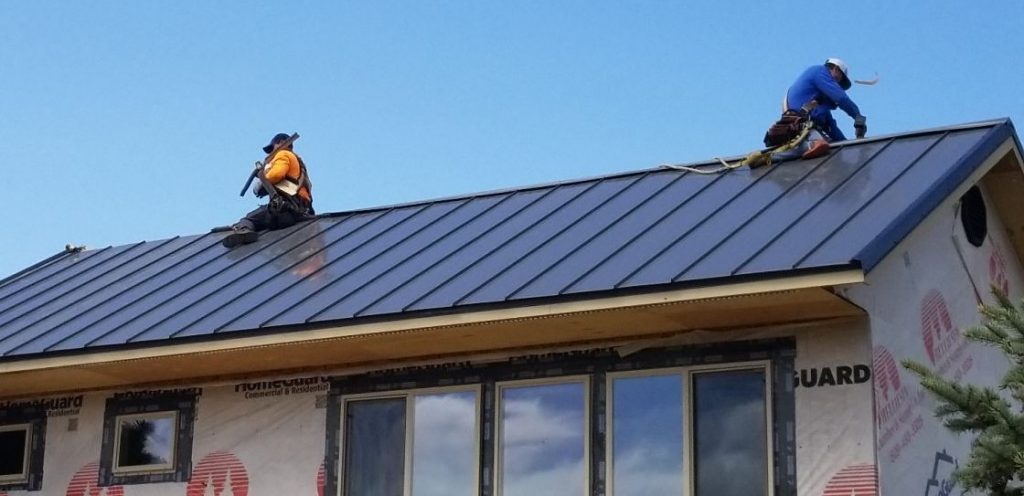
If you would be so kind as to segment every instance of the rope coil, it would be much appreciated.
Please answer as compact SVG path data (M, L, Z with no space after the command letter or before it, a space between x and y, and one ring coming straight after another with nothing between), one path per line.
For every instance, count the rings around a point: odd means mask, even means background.
M790 151L799 146L807 137L814 126L813 122L809 120L803 124L799 134L791 140L781 145L753 151L744 158L731 164L720 157L714 157L720 166L713 169L697 166L689 166L678 164L661 164L659 168L677 170L699 174L709 175L727 172L745 166L753 168L771 164L775 154Z

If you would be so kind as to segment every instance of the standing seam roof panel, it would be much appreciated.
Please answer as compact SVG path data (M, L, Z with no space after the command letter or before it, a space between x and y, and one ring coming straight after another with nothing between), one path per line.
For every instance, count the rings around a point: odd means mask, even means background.
M383 232L401 223L420 209L390 209L385 212L358 215L346 219L340 231L336 229L337 224L331 224L324 230L323 225L335 219L321 219L310 226L320 233L306 240L308 247L299 247L296 251L309 253L305 260L297 264L289 265L284 272L274 273L270 267L265 268L272 275L234 300L231 307L237 312L233 319L218 328L218 332L238 328L260 328L262 322L275 314L285 311L280 305L271 303L272 299L303 289L311 291L323 286L335 278L332 264L348 255Z
M510 196L507 202L503 202L496 211L491 211L495 218L486 228L466 239L448 236L445 241L453 246L446 246L447 253L437 261L403 282L392 290L358 312L362 315L373 315L385 313L399 313L406 309L402 306L415 303L428 294L439 282L443 283L458 275L469 262L469 257L461 256L472 249L478 249L484 253L492 251L505 240L501 230L536 203L549 195L555 189L518 192ZM482 217L481 221L488 220Z
M411 246L405 247L405 252L395 252L382 269L360 281L353 273L352 287L339 291L340 297L324 308L308 317L306 321L315 320L320 321L354 317L364 308L380 298L380 295L389 294L396 288L409 278L408 274L415 274L436 263L447 253L445 241L454 238L462 240L475 234L473 226L480 230L486 229L478 221L513 195L502 195L475 198L467 202L456 212L431 228L418 234L422 241L415 239L406 240Z
M58 289L45 300L40 300L35 304L27 304L16 307L21 311L4 316L0 323L5 330L0 345L6 350L5 354L15 351L28 342L40 338L36 335L24 332L34 324L86 298L107 285L110 281L130 272L133 267L132 262L160 247L168 241L160 241L151 243L140 243L109 258L83 272L88 272L114 260L121 260L118 265L105 272L92 273L88 278L84 277L46 289L48 293L50 289Z
M521 240L528 242L530 236L536 236L538 242L516 259L514 263L487 280L477 290L463 298L462 303L471 303L508 300L519 288L548 269L573 248L578 246L580 241L607 227L607 215L616 216L616 212L621 212L628 198L623 198L623 194L630 191L644 176L609 179L600 183L570 204L574 209L565 209L567 223L559 225L553 223L542 227L551 227L549 232L540 231L540 224ZM556 294L557 288L551 288L549 294ZM586 203L591 198L595 201L591 206Z
M266 290L274 287L266 283L271 280L284 280L296 285L311 280L307 274L298 275L280 268L290 266L286 255L297 252L309 238L309 235L301 237L292 236L290 240L281 247L280 252L264 258L243 274L230 281L221 282L221 289L235 289L234 295L242 294L248 301L255 294L267 295ZM203 305L191 308L188 314L178 316L165 324L163 332L171 332L170 337L185 336L215 332L228 323L226 319L249 313L243 309L251 307L251 302L233 298L227 301L233 305L225 308L225 298L216 299L217 305ZM381 236L405 225L412 219L416 218L429 207L402 212L397 210L390 211L357 228L356 235L364 233L371 235L371 243L377 242ZM264 300L259 306L279 309L288 307L289 301L279 307L272 302L283 293L279 293ZM375 230L381 220L388 217L395 217L397 222L391 225L393 229ZM317 227L315 220L303 229L312 229ZM363 245L357 249L364 249L368 245Z
M62 332L58 339L52 341L46 347L47 351L70 350L83 348L89 343L98 339L129 322L142 311L140 307L155 293L173 283L181 277L183 272L196 270L204 264L203 259L214 256L211 251L220 246L220 239L209 235L193 236L193 239L207 241L197 251L167 267L151 278L134 287L116 295L103 305L97 306L94 310L95 317L91 320L75 319L75 329Z
M378 232L371 240L332 262L338 271L332 278L310 291L299 295L294 294L294 287L276 297L267 300L271 307L276 307L276 311L261 323L261 327L271 325L275 319L288 318L298 322L307 322L313 314L343 294L338 285L354 274L360 274L362 269L386 256L405 240L416 236L424 230L434 225L464 204L464 201L448 201L428 205L402 221L390 229Z
M484 249L475 257L465 259L466 264L426 293L415 299L404 307L404 311L412 311L429 308L448 308L454 305L455 301L480 285L482 280L495 272L481 266L483 261L489 261L523 234L548 218L565 205L570 203L590 189L593 184L558 185L536 202L530 204L524 212L532 213L536 211L536 218L518 214L502 224L501 229L492 232L487 239L498 243L482 243Z
M34 278L29 275L17 282L25 284L15 284L5 289L7 294L0 297L0 305L4 305L0 311L0 319L19 308L21 304L42 298L46 298L47 293L55 289L60 289L65 283L88 273L124 252L138 247L141 243L113 248L108 247L94 253L81 253L63 260L47 269L53 269L53 273L40 278ZM27 305L39 306L43 303L35 302Z
M887 147L876 156L872 163L894 164L888 167L878 167L862 168L839 187L821 200L756 256L742 266L741 273L752 273L792 269L797 261L829 234L834 226L843 222L863 205L871 196L937 143L940 138L935 136L925 136L896 142ZM849 260L852 252L840 257Z
M355 311L365 305L372 296L359 296L364 292L366 287L372 285L380 291L387 291L385 287L379 284L375 284L398 267L409 267L409 262L438 241L451 235L453 231L469 222L501 201L504 197L491 196L483 198L476 198L453 204L451 209L414 233L399 240L341 278L334 281L330 291L324 291L320 293L324 298L308 305L304 304L305 321L320 321L353 316Z
M199 291L205 286L209 286L216 276L236 267L240 267L253 258L259 250L270 248L285 238L292 228L264 236L258 247L234 251L207 259L202 264L184 272L179 278L145 297L151 305L143 307L128 320L113 328L100 328L94 333L90 333L94 338L85 345L87 347L100 346L131 342L151 328L199 301L207 294ZM130 306L141 306L140 302L132 302Z
M749 212L757 209L777 197L779 188L766 183L768 178L774 179L774 173L783 168L773 167L762 173L748 170L745 183L728 195L718 195L716 204L710 205L713 209L702 218L698 219L657 255L649 260L639 271L630 276L633 285L642 280L651 280L661 282L669 282L674 280L682 270L703 254L723 236L742 226L743 220L749 217ZM817 163L830 160L832 155L810 162ZM806 161L800 164L807 167Z
M685 208L690 206L694 200L724 177L724 174L709 176L683 172L683 182L679 183L680 194L678 203L659 215L623 245L596 263L594 267L572 281L562 290L562 294L596 291L613 287L640 263L649 259L652 253L658 250L671 234L672 230L668 226L674 225L674 220L685 217L688 212Z
M812 167L795 164L791 167L776 167L777 171L773 178L780 179L785 188L775 200L752 214L746 222L735 230L720 244L716 246L678 279L701 279L734 275L743 268L743 264L758 254L758 247L768 247L774 239L783 235L822 199L846 182L892 141L878 141L858 147L845 147L830 156L830 160L817 163ZM727 273L722 272L724 267L730 268Z
M649 192L646 196L642 195L611 222L585 240L559 260L514 293L514 297L523 299L562 294L568 285L566 281L574 281L583 276L600 263L595 261L604 260L632 239L654 218L678 203L678 198L672 197L673 187L678 184L684 175L676 173L656 173L645 176L640 193Z
M148 252L145 256L136 260L138 267L126 264L107 274L114 275L120 272L124 275L105 284L109 290L94 291L86 288L76 291L78 298L75 303L49 315L44 319L34 323L33 327L40 328L36 338L20 347L13 347L10 351L23 351L29 353L46 351L95 320L118 309L111 304L120 296L129 293L145 284L175 264L165 265L170 261L179 256L202 249L203 244L198 242L205 237L175 238ZM67 327L73 327L74 331L68 331Z

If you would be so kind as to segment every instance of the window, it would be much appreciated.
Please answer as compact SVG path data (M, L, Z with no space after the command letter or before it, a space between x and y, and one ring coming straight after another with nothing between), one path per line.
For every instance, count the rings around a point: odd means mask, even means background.
M724 494L743 496L764 496L770 494L771 447L769 441L769 392L767 363L740 366L651 371L609 375L610 401L608 460L611 468L610 496L635 496L648 494L709 496Z
M37 402L27 402L8 406L0 410L0 492L21 490L32 491L40 490L42 483L46 423L47 419L45 406Z
M502 362L444 364L376 372L333 378L327 404L326 454L323 493L340 496L584 496L598 493L610 496L704 496L708 495L773 496L796 493L795 444L792 438L771 433L793 431L795 419L794 372L795 340L785 338L756 341L641 349L622 356L614 348L514 357Z
M568 383L560 378L560 382L520 383L499 384L498 462L496 472L499 476L497 494L501 496L560 496L575 495L584 496L587 485L586 443L587 437L586 379L578 379Z
M32 429L30 424L16 424L12 425L0 425L0 484L17 483L24 483L28 481L30 460L30 442Z
M196 391L180 393L146 392L108 399L104 420L103 441L101 453L100 485L116 485L164 482L180 482L188 480L190 475L192 434L195 414Z
M346 396L343 409L343 440L345 448L342 458L343 473L340 493L347 496L472 496L477 494L479 439L479 393L477 388L434 390Z
M177 410L153 413L116 416L115 422L115 449L112 471L117 474L144 472L165 472L174 470L174 456L178 416Z

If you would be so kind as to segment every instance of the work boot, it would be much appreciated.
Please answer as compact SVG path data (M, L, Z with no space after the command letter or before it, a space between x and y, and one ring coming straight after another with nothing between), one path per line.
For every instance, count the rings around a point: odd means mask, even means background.
M258 239L258 233L247 227L240 226L238 227L233 227L232 232L225 237L222 241L223 246L230 248L243 244L246 244L254 242Z
M809 148L800 156L804 159L811 159L820 157L826 154L831 150L828 141L821 139L811 142Z

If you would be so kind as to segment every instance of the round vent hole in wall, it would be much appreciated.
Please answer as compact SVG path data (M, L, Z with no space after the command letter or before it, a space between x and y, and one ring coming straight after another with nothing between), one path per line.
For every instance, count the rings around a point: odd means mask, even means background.
M985 203L979 186L972 186L963 196L960 201L960 217L967 240L974 246L979 247L982 245L987 234L987 215Z

